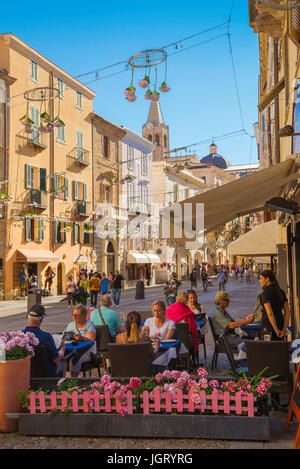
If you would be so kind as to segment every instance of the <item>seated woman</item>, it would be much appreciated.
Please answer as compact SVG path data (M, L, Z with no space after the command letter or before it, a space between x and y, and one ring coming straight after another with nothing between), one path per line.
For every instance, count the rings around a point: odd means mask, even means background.
M152 337L157 337L160 339L173 339L176 330L175 323L169 319L166 318L166 307L164 301L155 301L152 306L153 317L146 320L144 325L142 329L142 335Z
M87 319L87 311L86 307L82 305L74 306L73 315L73 319L75 320L67 325L66 332L74 332L75 340L80 341L96 341L96 330L93 322ZM74 365L72 359L70 363L71 367L71 377L75 377L79 375L82 363L91 360L91 355L89 352L85 352L80 358Z
M189 296L187 292L183 292L177 295L175 303L167 307L166 312L166 317L176 323L179 322L187 322L189 326L189 331L192 338L193 344L193 355L196 362L198 361L198 350L197 329L197 325L195 321L195 316L193 312L187 305Z
M122 344L147 342L151 343L150 337L145 335L141 335L141 315L137 312L133 311L127 314L127 319L126 330L116 336L116 343ZM153 356L157 354L159 350L159 340L156 338L153 342L155 348L153 352Z
M188 299L188 305L191 310L194 313L195 317L195 321L204 321L203 325L201 327L201 332L202 334L206 334L207 330L207 320L206 315L203 310L203 306L202 305L198 303L198 298L196 292L193 290L189 290L188 293L189 294Z

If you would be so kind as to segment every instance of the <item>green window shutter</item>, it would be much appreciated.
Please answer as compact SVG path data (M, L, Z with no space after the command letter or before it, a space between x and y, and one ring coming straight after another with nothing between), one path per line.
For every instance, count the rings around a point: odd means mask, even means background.
M83 185L83 200L86 201L87 199L87 185L85 182Z
M59 226L59 222L57 221L55 221L54 224L54 242L57 243L59 242L58 233Z
M78 244L78 223L74 223L74 229L73 233L74 237L74 244Z
M64 180L65 191L64 194L64 199L67 200L69 199L69 182L68 178L65 177Z
M47 170L44 168L40 168L40 172L39 170L40 176L40 190L42 191L46 191L46 176Z
M31 166L27 164L25 164L25 188L32 188L32 179Z
M61 233L61 242L65 243L66 241L66 232L64 231L62 232ZM66 227L66 223L60 223L60 230L65 229Z
M25 239L26 241L30 241L32 240L31 237L31 219L29 218L25 218Z
M44 241L44 220L43 218L39 218L38 221L38 239L40 242Z
M73 190L74 200L78 200L78 181L73 181Z
M55 175L53 179L53 189L56 193L58 191L59 187L59 182L58 175Z

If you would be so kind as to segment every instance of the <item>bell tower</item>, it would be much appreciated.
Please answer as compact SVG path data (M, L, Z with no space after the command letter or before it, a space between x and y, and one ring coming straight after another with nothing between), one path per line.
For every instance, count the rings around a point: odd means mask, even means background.
M166 156L163 151L169 150L169 127L165 125L160 106L158 101L152 101L151 103L149 112L146 124L143 125L143 137L149 141L153 144L156 145L156 149L152 152L152 161L164 160Z

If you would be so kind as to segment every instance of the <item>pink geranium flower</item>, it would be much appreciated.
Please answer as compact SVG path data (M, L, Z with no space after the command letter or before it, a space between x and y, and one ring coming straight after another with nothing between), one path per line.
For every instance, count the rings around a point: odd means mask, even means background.
M141 380L140 379L136 377L132 377L130 380L129 386L134 389L138 389L139 388L141 384Z

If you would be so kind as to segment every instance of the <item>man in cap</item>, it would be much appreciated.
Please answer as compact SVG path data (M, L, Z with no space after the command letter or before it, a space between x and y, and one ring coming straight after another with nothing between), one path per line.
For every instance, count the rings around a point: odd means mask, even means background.
M230 302L231 296L226 292L221 291L216 294L215 299L215 306L212 311L209 317L211 318L213 326L215 331L218 336L225 331L230 347L236 350L238 345L244 341L240 336L236 334L234 329L245 325L253 322L255 317L253 314L249 315L245 318L238 321L235 321L228 313L225 308L227 308Z
M44 306L38 304L34 304L31 308L28 314L28 325L23 331L24 333L29 332L33 333L39 341L39 345L44 346L45 356L47 369L49 377L55 377L59 371L63 370L63 359L65 351L65 345L63 340L61 341L61 345L58 351L53 338L51 334L40 329L43 320L46 315Z

